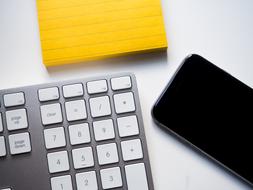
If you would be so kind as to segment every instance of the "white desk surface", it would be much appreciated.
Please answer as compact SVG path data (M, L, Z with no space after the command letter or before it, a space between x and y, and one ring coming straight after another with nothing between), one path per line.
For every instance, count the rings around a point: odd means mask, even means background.
M248 189L240 181L184 145L174 138L160 130L153 122L150 113L152 105L185 56L191 53L198 53L253 88L253 0L241 0L162 0L165 21L169 46L167 53L158 53L125 57L113 59L47 69L42 64L35 0L0 0L0 88L2 89L54 81L86 77L123 71L129 71L136 74L146 133L154 181L155 189L160 190L210 190L223 189L235 190Z

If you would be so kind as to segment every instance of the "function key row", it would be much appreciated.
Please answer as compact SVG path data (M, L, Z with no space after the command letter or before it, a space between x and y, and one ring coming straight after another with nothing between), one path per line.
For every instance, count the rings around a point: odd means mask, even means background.
M69 98L83 96L84 92L82 83L78 83L76 84L64 85L63 88L63 95L65 98ZM42 102L48 101L55 100L59 99L59 91L58 87L52 87L48 88L40 89L38 91L39 100ZM106 92L108 91L107 81L105 79L101 80L91 81L87 82L87 90L89 94L94 94ZM125 77L112 78L111 81L111 85L113 90L120 90L127 89L131 88L132 85L130 76L123 76Z
M19 92L15 93L6 94L3 96L5 108L6 107L10 107L24 105L25 103L25 94L22 92ZM58 87L51 87L49 88L39 89L38 93L39 99L41 102L60 99L59 98L59 92ZM83 86L80 82L79 84L65 85L63 87L63 96L66 98L82 96L84 94L83 90ZM89 94L94 94L98 93L107 92L108 89L106 80L96 80L98 81L93 81L87 82L87 89ZM123 76L125 77L112 78L111 81L111 85L113 90L121 90L131 88L132 85L130 76Z

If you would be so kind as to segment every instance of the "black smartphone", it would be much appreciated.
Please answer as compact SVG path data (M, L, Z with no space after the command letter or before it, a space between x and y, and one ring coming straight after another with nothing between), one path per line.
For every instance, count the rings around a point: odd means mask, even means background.
M198 55L191 55L186 58L153 107L152 112L153 117L156 123L169 131L198 150L217 162L218 164L223 166L253 187L253 129L253 89L243 83L205 59Z

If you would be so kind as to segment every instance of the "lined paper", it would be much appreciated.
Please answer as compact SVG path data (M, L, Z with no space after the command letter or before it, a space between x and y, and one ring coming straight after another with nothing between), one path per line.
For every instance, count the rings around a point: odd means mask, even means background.
M43 57L43 61L46 66L51 66L63 64L68 64L107 57L111 57L133 52L165 48L167 47L166 37L161 8L160 0L63 0L37 0L38 16L39 21L41 42Z

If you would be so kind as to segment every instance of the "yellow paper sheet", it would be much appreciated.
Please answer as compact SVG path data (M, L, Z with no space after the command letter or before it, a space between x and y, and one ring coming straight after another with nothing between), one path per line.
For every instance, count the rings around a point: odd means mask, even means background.
M165 31L162 14L160 0L37 0L38 15L39 19L41 43L43 56L43 61L46 66L51 66L63 64L68 64L107 57L111 57L134 52L166 48L167 44Z

